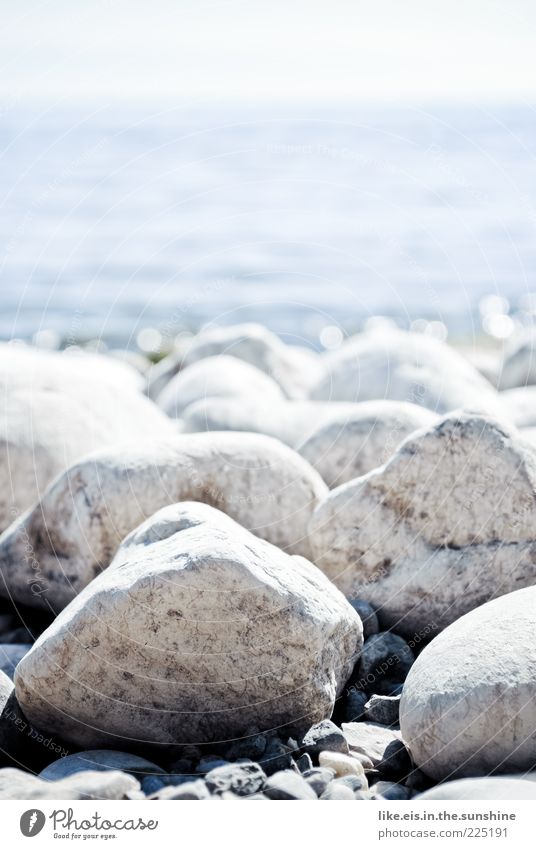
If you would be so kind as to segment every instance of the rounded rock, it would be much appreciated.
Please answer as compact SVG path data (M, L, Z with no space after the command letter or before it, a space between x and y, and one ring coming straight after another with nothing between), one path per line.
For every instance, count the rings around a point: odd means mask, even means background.
M536 764L536 753L534 692L536 685L536 661L532 647L536 624L536 587L529 587L496 599L468 613L438 635L422 652L410 671L405 683L400 706L400 725L403 737L417 766L435 780L486 775L494 771L517 772L533 769Z
M28 605L59 610L110 563L122 539L139 524L165 505L184 500L195 500L208 503L226 512L251 531L293 554L310 555L307 531L309 518L327 489L320 477L298 454L275 440L263 435L226 433L186 435L162 442L149 442L143 446L99 452L75 464L54 482L37 505L9 529L0 539L0 567L3 577L0 592Z
M536 581L536 545L533 532L536 519L536 451L514 428L497 420L471 413L456 413L406 439L386 465L331 491L315 512L308 527L314 561L348 597L361 597L373 604L384 628L392 628L417 644L429 639L460 616L492 598Z
M15 684L22 711L35 726L59 733L64 740L82 747L111 747L120 739L122 750L145 746L214 743L285 725L301 733L331 712L362 647L362 625L356 613L322 573L302 558L294 558L256 537L222 513L201 503L183 503L164 508L126 538L109 568L95 579L51 624L16 668Z
M233 357L218 356L204 359L187 367L176 374L157 397L157 405L172 418L179 419L188 406L198 401L210 398L243 398L249 400L256 397L263 401L281 401L283 397L280 387L270 377L254 367Z
M317 428L299 448L299 452L319 473L330 489L363 475L387 461L402 441L411 433L435 422L437 417L430 411L411 403L381 400L349 405L351 410L335 414L324 423L320 423Z

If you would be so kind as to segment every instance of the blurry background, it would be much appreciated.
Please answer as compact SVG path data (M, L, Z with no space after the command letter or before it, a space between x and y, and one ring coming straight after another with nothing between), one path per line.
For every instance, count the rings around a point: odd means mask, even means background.
M0 0L0 338L32 338L42 345L73 344L92 339L159 352L178 334L209 322L260 320L289 339L305 339L317 347L336 347L345 333L387 319L453 341L508 339L517 325L531 323L536 309L536 141L535 6L528 0L494 1L306 0L156 0L152 4L131 0Z

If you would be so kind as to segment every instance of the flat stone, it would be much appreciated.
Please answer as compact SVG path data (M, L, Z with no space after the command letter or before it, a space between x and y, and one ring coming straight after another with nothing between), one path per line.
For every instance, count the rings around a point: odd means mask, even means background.
M290 770L284 770L274 774L267 779L263 792L269 798L273 800L300 800L317 799L316 793L300 774Z
M364 770L362 764L356 759L346 754L328 751L319 752L319 763L321 767L328 767L334 770L336 776L341 777L349 775L364 776Z
M360 722L356 723L343 723L342 728L348 743L350 751L367 757L378 770L388 768L389 761L393 759L398 760L400 756L400 747L404 748L402 743L401 732L378 724L367 722Z

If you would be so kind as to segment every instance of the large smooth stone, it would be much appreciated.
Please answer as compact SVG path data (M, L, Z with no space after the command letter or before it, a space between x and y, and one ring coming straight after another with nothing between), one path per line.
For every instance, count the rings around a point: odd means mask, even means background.
M80 772L62 780L50 782L22 770L11 768L0 769L0 799L32 800L37 799L66 800L89 800L108 799L117 800L128 799L130 794L136 793L140 788L139 782L131 776L121 772L115 771L106 772L92 771Z
M440 414L464 407L500 414L501 407L498 393L484 377L459 353L445 344L427 335L391 329L387 331L371 331L350 338L337 350L323 355L321 359L324 370L310 392L310 398L318 400L361 401L384 399L410 402L430 409Z
M247 363L230 356L213 356L195 363L178 372L163 389L156 399L158 405L172 418L180 418L186 408L192 403L209 398L234 398L250 400L256 398L260 401L278 401L284 399L279 385L262 371Z
M377 612L384 629L391 628L412 639L420 635L422 630L441 629L472 609L494 597L536 582L536 451L514 428L483 416L462 413L450 415L431 428L406 439L386 465L332 491L314 513L309 526L313 559L349 598L357 596L370 602Z
M503 773L525 771L536 768L536 707L534 697L536 686L536 655L534 649L534 636L536 632L536 587L529 587L493 600L462 617L439 635L423 650L410 670L403 689L400 710L400 724L403 737L417 765L431 777L439 780L465 776L483 776L495 771Z
M0 389L3 395L0 416L0 530L5 529L44 492L48 484L71 464L94 450L131 441L165 438L172 435L174 427L161 410L138 391L137 381L141 378L131 368L120 362L100 355L59 353L29 348L25 346L0 344Z
M300 454L317 470L328 486L332 488L360 476L386 462L404 438L420 428L436 422L436 416L429 410L407 402L385 401L380 400L355 404L328 419L326 423L321 422L299 449Z
M55 781L63 779L80 772L89 771L102 771L117 770L131 774L138 778L148 775L165 774L164 770L155 764L142 757L129 753L106 749L108 750L90 750L68 755L53 762L40 772L40 777L49 781Z
M142 446L101 452L85 459L69 469L47 490L39 503L0 537L0 592L29 605L59 609L67 604L87 583L108 566L124 536L154 512L167 504L189 499L209 503L226 512L251 531L294 554L309 555L307 527L310 516L327 489L317 472L299 455L275 440L263 435L226 433L186 435L161 443L147 441Z
M495 777L467 778L444 783L414 797L414 801L443 800L485 800L490 799L506 801L511 800L536 799L536 783L521 778L510 778L499 776Z
M189 365L202 359L219 355L233 356L254 366L269 375L278 383L288 398L302 398L306 396L309 386L317 377L320 359L314 352L292 345L287 345L273 333L261 325L253 323L246 323L227 327L216 327L203 329L190 343L183 358L184 365Z
M90 584L55 620L16 668L15 687L23 711L36 726L56 731L66 740L84 747L152 745L172 745L228 741L284 725L304 730L330 713L360 653L363 629L359 617L335 587L310 562L289 555L259 539L214 508L196 503L182 503L162 509L125 539L110 567Z

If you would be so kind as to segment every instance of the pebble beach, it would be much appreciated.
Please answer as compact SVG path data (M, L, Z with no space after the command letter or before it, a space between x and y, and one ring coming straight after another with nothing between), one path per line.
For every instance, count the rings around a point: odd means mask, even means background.
M335 800L536 799L536 654L536 337L531 329L518 327L504 347L471 357L435 336L380 323L321 353L287 342L262 324L208 325L192 335L178 338L172 350L155 364L133 351L47 350L21 341L0 343L0 576L0 799L228 800Z

